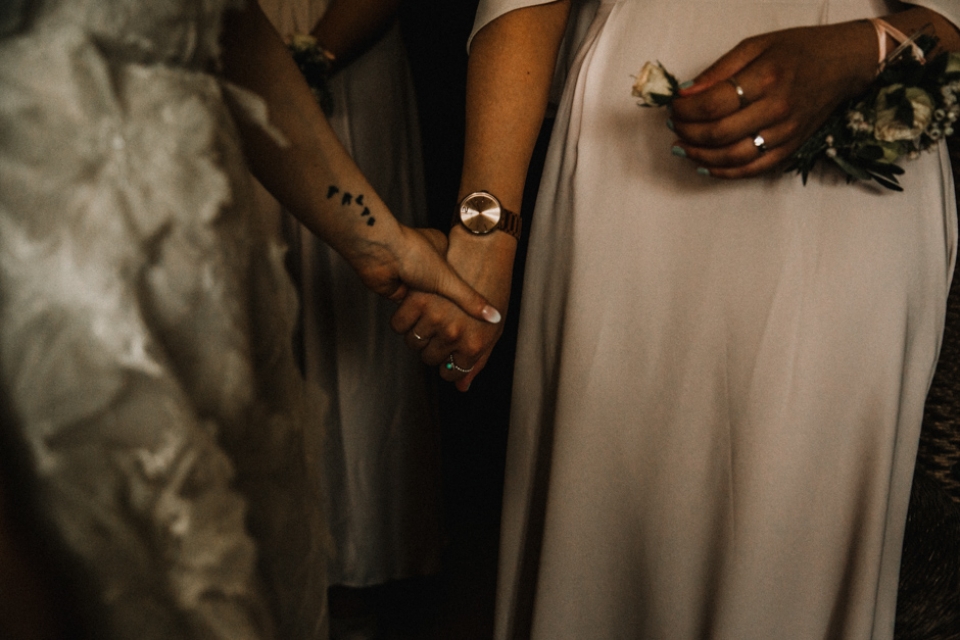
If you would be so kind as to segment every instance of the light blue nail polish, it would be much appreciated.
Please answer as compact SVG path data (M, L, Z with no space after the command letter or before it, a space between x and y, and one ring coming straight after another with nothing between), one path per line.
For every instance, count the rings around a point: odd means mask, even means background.
M671 149L671 153L676 156L683 158L687 157L686 151L682 148L678 146L673 146Z
M703 167L698 167L696 172L700 175L705 176L709 176L711 175L708 169L707 169Z
M679 89L683 90L691 87L695 84L693 80L689 80L679 84Z
M666 121L666 126L672 131L676 130L674 124L672 120L668 118Z

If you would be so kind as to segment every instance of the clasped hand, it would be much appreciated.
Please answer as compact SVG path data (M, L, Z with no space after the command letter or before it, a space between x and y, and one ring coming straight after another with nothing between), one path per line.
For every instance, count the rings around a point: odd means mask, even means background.
M697 77L672 103L672 126L679 139L675 143L674 153L685 156L697 164L701 172L720 178L745 178L768 171L786 159L821 126L841 102L862 92L873 78L877 67L877 48L875 30L866 20L825 26L798 28L764 34L744 40Z
M767 171L786 159L821 125L842 101L864 90L875 74L877 50L873 27L865 21L826 26L793 29L756 36L743 41L697 77L672 103L672 121L682 153L715 177L744 178ZM427 364L440 367L440 375L464 392L485 365L503 329L502 323L493 324L470 317L447 298L418 291L405 292L390 325ZM515 244L505 233L466 240L463 229L453 228L447 259L458 275L502 311L506 312Z
M421 354L423 362L432 366L439 366L441 378L456 383L458 390L465 391L484 367L503 330L503 323L483 322L469 316L445 298L421 292L411 292L404 299L391 321L393 330L404 336L408 346ZM457 274L483 295L498 309L505 313L509 300L513 258L517 241L503 232L481 237L473 237L457 226L451 231L451 240L447 258Z
M354 248L345 256L354 267L364 284L374 292L400 304L418 292L430 292L463 315L483 324L498 325L501 320L501 313L488 303L486 299L463 281L445 260L448 244L447 237L438 230L411 228L397 223L397 235L387 242L379 243L357 240L353 243L363 248Z

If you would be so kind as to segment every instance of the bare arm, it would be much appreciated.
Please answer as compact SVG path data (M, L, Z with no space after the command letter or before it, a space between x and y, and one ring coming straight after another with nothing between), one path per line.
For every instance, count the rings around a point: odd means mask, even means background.
M336 59L335 70L344 67L374 44L389 28L394 23L401 0L333 0L322 17L315 26L311 33L323 47L334 55Z
M251 2L242 10L229 13L224 18L223 51L224 76L263 97L269 106L271 122L283 132L290 145L282 146L256 126L238 120L245 150L252 171L275 197L309 229L345 257L371 289L394 300L401 300L411 288L442 293L476 318L496 319L499 315L449 269L437 250L444 247L443 239L405 227L395 219L339 143L285 47L256 2Z
M823 123L840 103L863 92L875 76L878 58L878 45L876 31L866 20L822 26L791 29L760 35L742 42L698 76L694 85L673 103L673 122L679 139L677 143L689 158L716 177L727 178L749 177L770 170L788 157ZM916 7L885 17L886 21L908 35L928 25L933 27L943 49L960 51L960 36L955 25L929 9ZM751 141L756 132L764 136L769 152L761 155ZM731 83L726 81L732 76L742 88L748 105L742 108Z
M545 113L557 55L569 12L569 0L560 1L509 12L483 28L474 39L469 62L467 86L466 146L460 196L479 190L491 191L508 209L519 211L527 169ZM417 296L401 307L394 319L394 329L407 335L412 347L418 342L411 334L434 337L423 350L423 360L429 364L440 364L453 352L457 366L474 369L465 375L442 368L441 373L447 380L458 380L458 387L464 390L483 367L502 330L471 321L440 301ZM508 303L516 240L501 230L485 236L473 235L458 225L451 230L447 258L462 277L502 310Z

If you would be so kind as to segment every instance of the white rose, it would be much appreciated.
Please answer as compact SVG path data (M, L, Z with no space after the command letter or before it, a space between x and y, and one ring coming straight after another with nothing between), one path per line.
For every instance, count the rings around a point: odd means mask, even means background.
M914 140L925 130L931 120L934 108L933 101L927 93L916 87L906 88L905 95L913 109L913 121L912 125L905 124L896 118L897 105L887 106L887 96L894 91L902 89L902 85L894 84L881 90L878 95L875 134L876 139L886 142L893 142L901 140Z
M632 94L640 99L639 104L643 106L662 106L668 103L673 96L673 88L666 71L660 63L646 62L638 74L632 89Z

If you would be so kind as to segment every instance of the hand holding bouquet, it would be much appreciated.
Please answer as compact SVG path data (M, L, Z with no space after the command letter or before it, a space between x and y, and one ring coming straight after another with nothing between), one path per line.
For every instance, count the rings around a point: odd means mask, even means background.
M843 103L831 114L823 125L788 157L786 170L799 172L805 184L811 170L820 162L833 163L846 174L849 180L875 181L886 188L901 191L896 177L905 171L896 163L902 158L914 159L923 151L934 147L940 139L951 134L960 115L960 54L943 52L928 60L927 56L938 46L936 37L920 33L910 38L883 60L877 77L864 93ZM660 63L647 62L636 77L632 92L641 107L658 107L670 104L679 94L680 84ZM752 141L761 155L768 151L763 136L756 134ZM729 78L741 101L741 107L746 106L742 91L735 78Z

